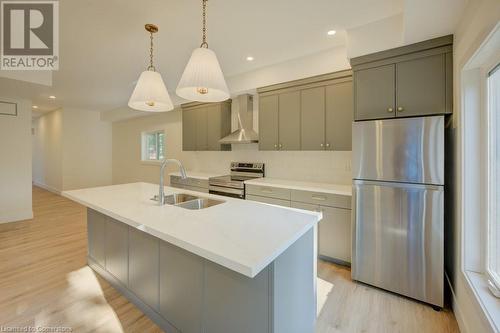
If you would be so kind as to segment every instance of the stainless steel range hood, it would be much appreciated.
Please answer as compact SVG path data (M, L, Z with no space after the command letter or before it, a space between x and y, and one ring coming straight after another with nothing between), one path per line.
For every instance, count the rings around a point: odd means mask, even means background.
M253 96L248 94L244 94L237 97L238 101L238 111L237 115L238 121L238 129L227 136L218 141L220 142L218 143L225 144L254 143L258 142L258 134L253 129Z

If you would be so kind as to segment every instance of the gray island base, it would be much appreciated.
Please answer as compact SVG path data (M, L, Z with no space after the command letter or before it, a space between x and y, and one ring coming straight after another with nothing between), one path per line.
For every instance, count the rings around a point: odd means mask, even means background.
M314 333L316 318L316 227L309 230L265 268L252 278L226 268L96 211L87 209L88 233L88 265L138 307L167 333L181 332L186 333Z

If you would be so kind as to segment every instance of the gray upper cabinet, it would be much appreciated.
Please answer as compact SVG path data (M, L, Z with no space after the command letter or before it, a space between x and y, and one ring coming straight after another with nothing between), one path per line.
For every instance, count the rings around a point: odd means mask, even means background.
M267 96L263 96L259 98L259 150L278 150L278 141L279 105L279 99L278 95L271 95Z
M302 123L301 132L301 138L302 150L323 150L325 146L325 87L324 86L301 90L301 119Z
M182 141L184 151L197 151L196 131L197 133L197 109L187 109L182 111L182 133L183 143Z
M352 150L352 132L353 110L353 88L352 79L348 79L347 81L333 84L326 87L326 121L325 119L326 125L325 136L326 140L325 147L327 150L346 151Z
M258 89L260 101L259 112L259 150L351 150L351 126L353 110L352 72L348 70L271 86Z
M299 132L300 134L301 122L301 108L300 101L301 99L299 90L297 91L284 93L279 95L279 124L278 135L279 139L278 146L279 150L300 150L301 146Z
M354 73L355 109L354 116L355 120L364 120L444 114L452 112L452 97L453 93L452 80L452 50L453 36L449 35L398 48L350 59Z
M395 65L389 65L357 71L354 72L355 92L355 119L360 120L375 119L392 118L395 114L394 98L395 88Z
M219 140L231 133L231 100L218 103L190 103L182 105L183 151L207 151L230 150L232 146L220 144Z
M438 54L432 56L406 61L397 64L396 75L397 85L396 108L397 116L414 116L430 114L444 114L446 111L446 84L445 73L446 67L444 54Z

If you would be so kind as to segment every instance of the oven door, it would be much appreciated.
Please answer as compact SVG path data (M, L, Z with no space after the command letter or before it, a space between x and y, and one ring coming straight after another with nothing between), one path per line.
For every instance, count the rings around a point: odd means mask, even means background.
M212 194L219 195L236 198L244 199L245 197L245 193L244 189L238 189L229 187L225 187L213 185L209 185L209 193Z

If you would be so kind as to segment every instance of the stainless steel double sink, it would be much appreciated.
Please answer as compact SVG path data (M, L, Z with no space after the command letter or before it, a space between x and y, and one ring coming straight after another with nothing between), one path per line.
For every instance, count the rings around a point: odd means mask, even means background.
M208 198L198 197L193 195L182 193L177 193L165 196L165 204L174 205L183 208L193 210L198 210L224 203L226 201L212 199Z

